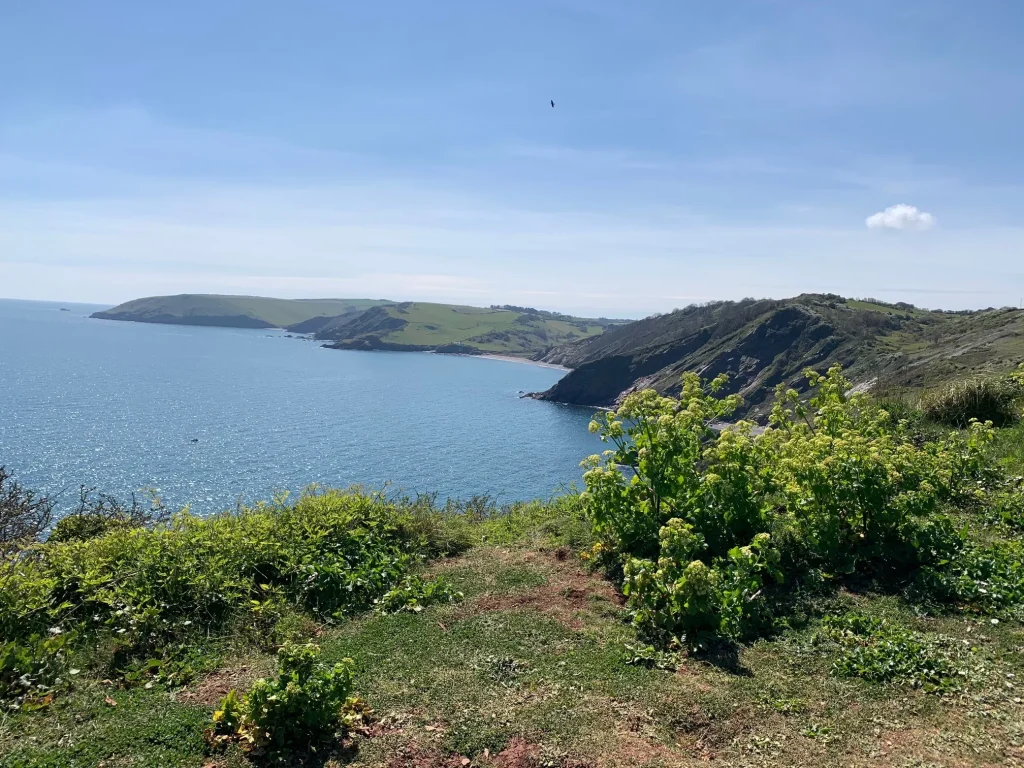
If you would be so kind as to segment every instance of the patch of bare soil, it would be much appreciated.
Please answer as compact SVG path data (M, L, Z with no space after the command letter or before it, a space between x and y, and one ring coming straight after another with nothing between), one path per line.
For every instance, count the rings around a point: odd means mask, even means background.
M642 766L655 765L665 768L680 768L694 764L694 759L683 757L665 745L655 742L636 733L619 731L612 736L599 755L595 764L599 768L624 768L628 766Z
M461 757L443 753L438 749L413 743L400 748L388 759L387 768L461 768L465 765L470 765L468 760L464 763Z
M584 570L563 548L551 553L524 552L520 553L502 553L502 557L512 555L509 559L529 565L537 565L546 572L547 583L525 591L506 594L486 593L467 603L457 615L462 616L473 615L485 612L529 609L551 616L574 629L580 629L584 624L578 615L592 608L593 604L603 602L613 605L622 605L623 597L609 582Z
M247 692L258 678L266 676L271 672L269 665L251 663L217 670L176 693L176 699L181 702L194 705L213 706L217 704L233 689L241 693Z
M513 739L504 750L487 761L480 764L491 768L541 768L545 765L560 768L596 768L596 764L591 761L576 757L545 758L541 746L517 737Z
M960 768L965 765L977 768L995 768L999 766L1024 766L1024 751L1009 749L998 759L987 759L979 755L973 760L968 761L962 749L943 748L944 738L958 731L955 719L944 727L908 727L894 731L884 732L864 745L869 748L869 754L850 758L848 764L852 766L877 767L916 765L926 765L938 768ZM961 723L959 729L967 727Z
M486 751L472 759L465 756L444 752L436 746L419 740L406 742L394 749L387 761L387 768L597 768L597 763L577 757L552 758L544 755L542 746L517 737L512 739L506 748L497 754Z
M541 750L539 746L530 743L520 738L515 738L510 743L507 748L497 755L490 764L497 768L539 768Z

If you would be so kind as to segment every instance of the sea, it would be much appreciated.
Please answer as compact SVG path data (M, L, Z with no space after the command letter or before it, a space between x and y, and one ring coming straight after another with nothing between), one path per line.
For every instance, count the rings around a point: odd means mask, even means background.
M549 497L582 485L579 461L605 447L587 429L593 410L522 398L523 393L550 388L565 372L522 362L422 353L327 350L315 342L278 331L163 325L91 319L88 314L104 307L78 304L0 300L0 462L22 485L59 498L59 508L69 508L83 485L121 498L156 493L168 505L206 515L318 485L337 487L359 486L393 495L433 494L440 501L486 495L501 503Z

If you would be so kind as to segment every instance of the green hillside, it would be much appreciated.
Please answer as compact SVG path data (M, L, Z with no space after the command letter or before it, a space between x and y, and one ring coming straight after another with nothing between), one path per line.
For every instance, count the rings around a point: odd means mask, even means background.
M285 327L319 318L335 318L342 315L387 303L383 300L365 299L282 299L261 297L194 294L137 298L108 310L93 313L93 318L154 323L257 328Z
M542 359L575 369L539 398L582 405L610 406L634 389L650 387L665 393L677 393L681 375L689 370L710 378L723 372L730 376L730 390L741 394L754 414L764 413L775 385L782 383L800 388L801 372L808 366L821 370L840 362L854 383L877 391L899 389L923 391L970 372L981 374L1009 370L1024 358L1024 311L1010 308L955 313L923 310L909 305L845 299L835 295L808 295L782 300L746 300L693 306L612 329L603 335L551 350Z
M432 350L473 353L489 353L522 356L531 356L556 346L595 336L619 321L575 317L525 308L489 308L422 302L409 302L373 308L356 316L340 318L316 332L316 338L335 342L332 347L354 349Z

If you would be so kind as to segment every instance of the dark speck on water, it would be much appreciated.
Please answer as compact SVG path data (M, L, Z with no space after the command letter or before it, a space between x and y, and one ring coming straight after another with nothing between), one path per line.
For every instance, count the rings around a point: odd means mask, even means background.
M440 498L491 494L503 501L544 498L581 479L580 460L604 447L587 429L592 411L518 397L518 393L548 389L564 372L515 362L416 353L339 351L283 338L283 332L103 321L83 317L99 307L76 306L67 314L51 303L0 301L0 461L25 485L51 494L84 484L121 497L142 489L156 489L170 506L188 505L203 514L270 497L278 490L298 492L314 482L343 488L356 483L378 488L390 482L388 493L436 492Z

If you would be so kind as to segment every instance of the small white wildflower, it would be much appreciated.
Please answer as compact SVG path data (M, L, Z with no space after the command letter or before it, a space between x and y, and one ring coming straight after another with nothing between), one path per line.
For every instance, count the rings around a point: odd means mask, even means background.
M56 636L62 634L63 630L59 627L51 627L48 631L49 634Z
M999 619L995 618L992 618L990 623L993 625L998 625L999 623Z

